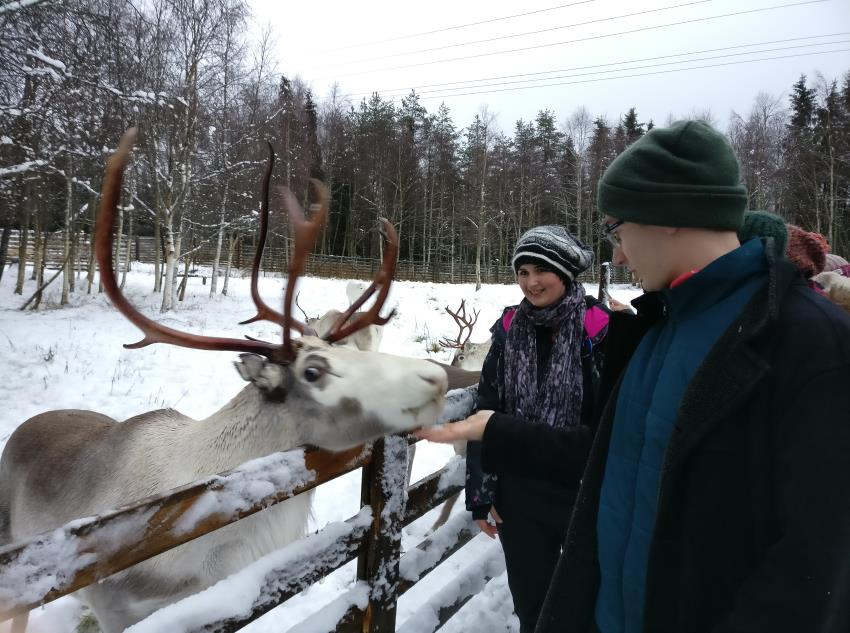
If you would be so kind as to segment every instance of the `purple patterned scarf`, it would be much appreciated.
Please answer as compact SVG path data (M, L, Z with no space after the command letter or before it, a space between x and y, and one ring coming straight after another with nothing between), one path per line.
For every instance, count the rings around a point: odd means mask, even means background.
M572 282L559 302L545 308L535 308L525 298L519 306L508 331L505 352L504 373L505 389L504 396L506 412L535 423L543 423L556 427L580 425L583 389L583 378L581 362L581 349L584 328L585 306L585 292L582 283ZM544 383L538 384L536 332L535 326L543 326L552 330L554 339Z

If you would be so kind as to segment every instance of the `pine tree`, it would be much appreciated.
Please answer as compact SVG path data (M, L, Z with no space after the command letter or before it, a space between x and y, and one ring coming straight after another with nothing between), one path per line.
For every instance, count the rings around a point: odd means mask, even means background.
M622 125L625 131L625 138L626 146L630 145L645 134L644 125L643 123L639 123L637 118L636 109L632 106L623 119Z
M783 194L783 215L791 222L815 227L819 216L817 184L818 179L814 141L815 90L807 87L806 76L801 74L800 79L794 84L790 98L791 116L784 144L783 159L783 179L785 187Z
M801 131L810 129L814 123L815 111L815 97L816 91L807 87L806 76L804 73L797 82L792 86L792 93L790 97L792 113L790 124L793 129Z

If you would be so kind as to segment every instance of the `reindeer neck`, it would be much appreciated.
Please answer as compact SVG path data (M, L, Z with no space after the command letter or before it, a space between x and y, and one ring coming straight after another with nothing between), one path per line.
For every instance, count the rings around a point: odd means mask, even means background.
M275 452L291 449L301 444L290 405L286 403L274 403L267 401L255 386L248 385L220 410L195 425L191 446L186 448L194 454L198 474L208 474L233 468L247 461Z

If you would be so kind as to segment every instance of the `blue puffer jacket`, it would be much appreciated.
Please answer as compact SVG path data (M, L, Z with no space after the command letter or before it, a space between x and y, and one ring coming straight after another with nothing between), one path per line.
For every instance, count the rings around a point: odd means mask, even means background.
M713 263L677 287L662 292L667 316L645 335L630 362L618 396L613 430L602 488L598 515L599 555L601 582L596 608L596 623L602 633L640 633L642 629L648 556L655 519L663 461L684 392L708 352L767 278L767 266L761 241L754 240Z

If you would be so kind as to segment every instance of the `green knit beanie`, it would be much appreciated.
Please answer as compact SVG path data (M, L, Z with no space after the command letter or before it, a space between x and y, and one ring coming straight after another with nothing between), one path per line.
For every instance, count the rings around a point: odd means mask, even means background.
M765 211L745 211L742 227L738 232L738 239L742 244L754 238L763 238L772 237L774 246L773 253L780 258L784 258L788 237L785 221L778 215Z
M603 175L598 186L598 207L601 212L619 220L660 226L687 227L737 231L741 226L747 201L747 189L740 183L739 165L731 147L724 136L703 121L679 121L666 128L655 128L631 145L612 162Z

